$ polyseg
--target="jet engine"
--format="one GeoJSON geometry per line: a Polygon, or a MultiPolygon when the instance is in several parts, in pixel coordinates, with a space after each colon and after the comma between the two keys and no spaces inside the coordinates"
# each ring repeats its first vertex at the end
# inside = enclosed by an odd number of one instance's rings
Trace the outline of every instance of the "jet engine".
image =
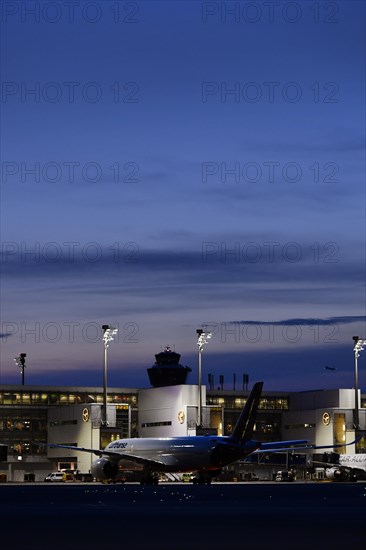
{"type": "Polygon", "coordinates": [[[343,475],[340,469],[336,467],[326,468],[325,474],[326,478],[332,480],[339,481],[343,479],[343,475]]]}
{"type": "Polygon", "coordinates": [[[98,459],[94,461],[91,467],[91,472],[95,479],[99,481],[104,481],[110,479],[114,479],[117,475],[119,470],[118,467],[118,463],[112,462],[107,458],[103,457],[98,459]]]}

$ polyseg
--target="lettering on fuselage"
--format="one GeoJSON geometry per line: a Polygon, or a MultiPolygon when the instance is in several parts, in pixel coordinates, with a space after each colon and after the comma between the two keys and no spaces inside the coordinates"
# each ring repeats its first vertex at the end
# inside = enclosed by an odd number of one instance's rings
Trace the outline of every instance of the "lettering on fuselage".
{"type": "Polygon", "coordinates": [[[366,459],[366,455],[365,454],[362,454],[358,455],[341,455],[339,461],[341,463],[345,462],[348,463],[365,463],[366,459]]]}
{"type": "Polygon", "coordinates": [[[107,449],[123,449],[127,447],[128,443],[127,442],[123,442],[117,441],[116,442],[110,443],[107,447],[107,449]]]}

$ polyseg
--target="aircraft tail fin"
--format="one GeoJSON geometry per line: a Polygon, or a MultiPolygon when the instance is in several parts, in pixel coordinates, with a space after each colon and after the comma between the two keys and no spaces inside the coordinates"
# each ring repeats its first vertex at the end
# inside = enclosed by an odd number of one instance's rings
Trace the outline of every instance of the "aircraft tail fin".
{"type": "Polygon", "coordinates": [[[253,434],[253,430],[262,390],[263,382],[257,382],[254,386],[235,426],[231,435],[232,438],[239,439],[252,439],[253,434]]]}

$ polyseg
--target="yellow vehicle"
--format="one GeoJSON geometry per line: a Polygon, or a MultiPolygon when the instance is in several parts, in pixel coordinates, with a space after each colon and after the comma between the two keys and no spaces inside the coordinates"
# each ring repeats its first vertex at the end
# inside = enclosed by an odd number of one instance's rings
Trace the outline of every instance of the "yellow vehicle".
{"type": "Polygon", "coordinates": [[[191,473],[183,473],[182,476],[182,481],[185,482],[192,482],[192,481],[195,476],[191,473]]]}

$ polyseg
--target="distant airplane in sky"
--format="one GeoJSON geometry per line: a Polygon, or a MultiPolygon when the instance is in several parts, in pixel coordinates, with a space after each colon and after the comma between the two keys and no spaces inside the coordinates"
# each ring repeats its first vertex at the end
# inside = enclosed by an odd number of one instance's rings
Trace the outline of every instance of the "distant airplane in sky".
{"type": "Polygon", "coordinates": [[[334,371],[338,370],[336,369],[338,368],[327,366],[325,366],[325,370],[334,371]]]}
{"type": "MultiPolygon", "coordinates": [[[[254,386],[235,426],[230,436],[194,436],[172,437],[138,438],[116,440],[108,444],[105,449],[90,449],[74,446],[58,444],[48,444],[53,448],[60,448],[83,452],[93,453],[99,457],[92,463],[91,472],[95,478],[100,481],[115,479],[119,472],[119,466],[126,468],[133,463],[142,466],[142,473],[141,484],[158,484],[158,473],[174,473],[195,472],[197,476],[193,483],[210,484],[212,479],[220,474],[223,467],[254,453],[275,452],[281,450],[294,450],[320,448],[313,445],[305,445],[308,440],[297,440],[270,442],[261,442],[253,439],[253,430],[262,390],[263,382],[257,382],[254,386]]],[[[335,447],[329,445],[321,448],[335,447]]]]}

